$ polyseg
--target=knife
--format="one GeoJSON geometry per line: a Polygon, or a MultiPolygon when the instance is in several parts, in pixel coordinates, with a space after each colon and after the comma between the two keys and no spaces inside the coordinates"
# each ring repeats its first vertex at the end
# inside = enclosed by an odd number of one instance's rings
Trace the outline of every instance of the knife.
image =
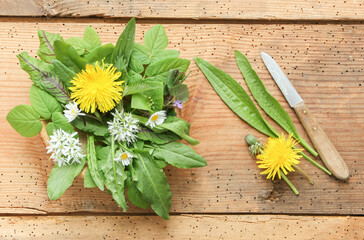
{"type": "Polygon", "coordinates": [[[341,180],[347,180],[349,177],[349,170],[346,164],[329,139],[319,125],[317,121],[303,101],[301,97],[277,63],[274,61],[272,57],[261,51],[261,56],[267,68],[291,107],[293,108],[304,127],[307,133],[319,154],[326,167],[330,170],[335,177],[341,180]]]}

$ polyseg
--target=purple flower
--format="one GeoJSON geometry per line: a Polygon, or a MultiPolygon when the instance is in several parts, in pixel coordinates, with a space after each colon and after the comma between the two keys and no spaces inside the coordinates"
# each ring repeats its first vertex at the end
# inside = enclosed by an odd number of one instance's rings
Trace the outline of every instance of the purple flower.
{"type": "Polygon", "coordinates": [[[181,109],[182,109],[182,102],[178,100],[177,100],[173,102],[173,106],[178,108],[181,109]]]}

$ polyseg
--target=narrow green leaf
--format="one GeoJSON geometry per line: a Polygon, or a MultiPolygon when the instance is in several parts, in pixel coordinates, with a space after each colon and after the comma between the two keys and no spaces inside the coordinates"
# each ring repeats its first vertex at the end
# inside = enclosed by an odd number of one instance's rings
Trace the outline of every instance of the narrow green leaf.
{"type": "Polygon", "coordinates": [[[104,136],[104,137],[109,135],[109,131],[108,130],[107,125],[102,124],[98,121],[94,119],[85,117],[86,118],[77,118],[73,121],[71,123],[73,126],[85,132],[95,134],[93,135],[100,136],[104,136]]]}
{"type": "Polygon", "coordinates": [[[12,127],[19,133],[23,136],[26,137],[32,137],[36,135],[40,132],[42,128],[42,124],[40,120],[40,116],[31,105],[19,105],[10,110],[6,117],[7,120],[12,127]]]}
{"type": "Polygon", "coordinates": [[[70,82],[76,75],[76,73],[67,67],[62,63],[56,59],[52,60],[52,61],[54,68],[55,71],[63,83],[65,85],[68,87],[72,86],[71,82],[70,82]]]}
{"type": "Polygon", "coordinates": [[[95,49],[101,46],[101,41],[98,34],[92,27],[88,26],[87,26],[84,32],[83,36],[83,40],[87,43],[86,47],[88,52],[92,52],[95,49]]]}
{"type": "Polygon", "coordinates": [[[44,119],[50,119],[53,113],[58,112],[62,112],[63,108],[59,102],[51,95],[45,91],[40,89],[36,86],[32,85],[30,89],[30,100],[36,112],[40,114],[44,119]]]}
{"type": "Polygon", "coordinates": [[[150,204],[146,201],[144,200],[142,195],[140,191],[138,190],[136,182],[131,182],[128,188],[127,193],[128,198],[130,202],[136,206],[144,209],[148,209],[150,204]]]}
{"type": "Polygon", "coordinates": [[[164,132],[160,133],[156,133],[151,130],[151,129],[142,127],[144,128],[141,128],[138,134],[138,138],[145,141],[150,141],[159,144],[165,144],[172,141],[180,140],[181,138],[177,135],[169,131],[164,132]]]}
{"type": "Polygon", "coordinates": [[[48,195],[50,200],[55,200],[61,197],[64,192],[71,186],[73,182],[75,177],[79,175],[84,167],[85,163],[85,159],[82,159],[80,164],[73,164],[59,167],[58,165],[55,165],[51,172],[47,182],[47,189],[48,195]]]}
{"type": "Polygon", "coordinates": [[[55,54],[53,44],[54,46],[54,41],[59,40],[63,40],[63,38],[59,35],[61,34],[54,34],[47,32],[43,30],[38,30],[38,37],[40,41],[40,44],[39,49],[37,53],[41,60],[47,63],[51,63],[52,60],[55,59],[55,54]]]}
{"type": "Polygon", "coordinates": [[[75,72],[79,72],[83,69],[85,69],[87,63],[86,60],[80,57],[72,46],[66,42],[61,40],[58,40],[54,42],[54,49],[56,57],[56,59],[63,63],[66,66],[75,72]]]}
{"type": "Polygon", "coordinates": [[[193,149],[180,142],[171,142],[166,144],[157,146],[154,151],[153,154],[156,158],[161,159],[174,166],[180,168],[193,168],[206,166],[207,164],[204,158],[196,153],[193,149]]]}
{"type": "Polygon", "coordinates": [[[133,17],[128,23],[119,38],[116,44],[114,51],[112,55],[112,62],[115,63],[117,59],[121,57],[125,60],[127,66],[128,66],[130,58],[131,53],[133,49],[135,36],[135,20],[133,17]]]}
{"type": "Polygon", "coordinates": [[[97,186],[101,191],[104,191],[104,181],[101,175],[100,174],[99,169],[97,163],[97,159],[95,147],[95,139],[93,135],[88,135],[87,138],[87,160],[88,168],[92,177],[92,178],[97,186]]]}
{"type": "Polygon", "coordinates": [[[247,58],[239,51],[235,50],[235,56],[237,64],[251,92],[255,99],[262,109],[284,129],[296,139],[310,152],[315,156],[319,155],[298,133],[294,125],[292,120],[288,114],[283,108],[277,100],[270,94],[257,74],[253,69],[250,64],[247,58]]]}
{"type": "Polygon", "coordinates": [[[241,118],[250,125],[258,130],[263,133],[269,136],[274,137],[278,136],[278,134],[269,124],[262,116],[248,95],[238,82],[235,81],[231,76],[202,59],[195,57],[194,59],[196,63],[224,102],[241,118]]]}
{"type": "Polygon", "coordinates": [[[190,62],[189,60],[180,58],[168,58],[149,65],[146,70],[146,74],[151,80],[165,82],[171,69],[177,69],[182,72],[186,72],[189,66],[190,62]]]}
{"type": "Polygon", "coordinates": [[[110,191],[114,199],[118,205],[122,207],[123,211],[126,211],[127,206],[126,205],[125,197],[124,192],[125,180],[127,179],[127,175],[124,171],[124,167],[121,162],[116,162],[114,161],[115,153],[114,138],[112,136],[111,145],[111,146],[106,163],[102,166],[102,171],[104,172],[106,188],[110,191]]]}
{"type": "Polygon", "coordinates": [[[87,168],[85,172],[84,179],[84,187],[87,188],[96,188],[97,186],[93,179],[92,178],[91,174],[89,169],[87,168]]]}
{"type": "Polygon", "coordinates": [[[169,212],[171,204],[171,193],[167,178],[164,173],[162,169],[158,168],[152,160],[150,155],[145,151],[134,149],[134,151],[138,158],[134,161],[134,165],[135,172],[138,176],[137,187],[142,194],[144,199],[148,201],[151,205],[151,208],[160,216],[165,219],[169,220],[169,212]]]}

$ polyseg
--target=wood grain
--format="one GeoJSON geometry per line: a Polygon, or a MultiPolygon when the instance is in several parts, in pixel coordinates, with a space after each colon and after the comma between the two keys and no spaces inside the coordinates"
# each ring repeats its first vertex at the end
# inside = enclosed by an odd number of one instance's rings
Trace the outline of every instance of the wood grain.
{"type": "MultiPolygon", "coordinates": [[[[182,117],[191,123],[191,135],[202,142],[193,148],[207,159],[208,167],[186,170],[169,167],[165,169],[173,193],[171,213],[284,213],[307,214],[364,214],[363,182],[364,166],[362,159],[364,152],[364,74],[364,24],[260,24],[220,23],[174,24],[158,21],[164,25],[170,41],[169,48],[176,48],[182,52],[181,56],[190,59],[194,56],[199,56],[229,73],[247,89],[233,58],[233,50],[238,49],[246,55],[272,95],[276,97],[293,119],[299,133],[308,139],[294,112],[289,106],[260,60],[260,51],[266,52],[276,59],[309,107],[328,136],[347,163],[352,177],[346,182],[335,180],[303,160],[301,166],[316,183],[312,186],[297,172],[288,176],[301,193],[297,198],[284,182],[273,183],[264,179],[248,151],[243,137],[249,133],[261,138],[263,142],[267,139],[241,120],[223,103],[193,62],[189,68],[192,72],[187,82],[191,92],[191,100],[183,106],[182,117]]],[[[73,185],[58,201],[49,201],[46,192],[46,180],[53,164],[48,159],[40,137],[24,138],[15,132],[5,120],[6,113],[17,104],[30,103],[28,98],[31,82],[21,69],[15,55],[25,50],[34,57],[38,48],[37,29],[60,33],[65,37],[80,36],[87,25],[91,25],[100,33],[103,43],[116,41],[127,22],[123,20],[71,19],[37,19],[1,18],[0,23],[0,129],[0,213],[17,213],[112,212],[121,212],[108,194],[95,189],[84,189],[82,182],[78,177],[73,185]]],[[[138,21],[136,38],[139,43],[143,34],[151,25],[146,21],[138,21]]],[[[146,212],[130,206],[129,213],[146,212]]],[[[277,130],[282,130],[267,118],[277,130]]]]}
{"type": "Polygon", "coordinates": [[[364,239],[364,217],[346,217],[296,216],[274,215],[269,216],[261,215],[231,215],[227,216],[209,215],[183,215],[181,216],[172,216],[170,221],[163,221],[159,217],[141,216],[75,216],[19,217],[13,216],[0,218],[0,239],[7,239],[120,239],[240,239],[292,239],[309,240],[346,239],[364,239]]]}
{"type": "Polygon", "coordinates": [[[320,1],[314,0],[291,0],[282,2],[282,0],[262,0],[258,1],[252,0],[185,0],[179,1],[157,0],[150,1],[138,0],[131,0],[127,1],[117,0],[95,0],[91,1],[87,0],[29,0],[25,1],[21,0],[2,0],[0,3],[0,16],[36,16],[59,17],[93,17],[116,18],[128,18],[135,17],[139,18],[174,19],[207,19],[266,20],[364,20],[364,5],[362,1],[349,0],[345,1],[341,0],[320,1]]]}

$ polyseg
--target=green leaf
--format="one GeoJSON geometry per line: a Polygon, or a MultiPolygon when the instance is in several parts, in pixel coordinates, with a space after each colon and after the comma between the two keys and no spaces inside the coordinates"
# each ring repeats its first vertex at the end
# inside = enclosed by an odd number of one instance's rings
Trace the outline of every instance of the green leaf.
{"type": "Polygon", "coordinates": [[[134,46],[132,53],[132,57],[133,56],[136,58],[144,65],[150,64],[150,57],[151,57],[149,52],[147,48],[143,45],[139,43],[135,43],[134,46]]]}
{"type": "Polygon", "coordinates": [[[56,129],[53,122],[49,122],[48,124],[47,122],[46,129],[48,136],[51,136],[52,135],[54,130],[56,129]]]}
{"type": "Polygon", "coordinates": [[[156,133],[151,130],[152,129],[146,128],[141,128],[138,134],[138,138],[145,141],[150,141],[159,144],[165,144],[172,141],[178,140],[182,139],[179,136],[169,131],[164,132],[160,133],[156,133]]]}
{"type": "Polygon", "coordinates": [[[130,59],[130,63],[129,68],[135,72],[138,73],[142,73],[144,71],[144,67],[141,61],[136,57],[132,55],[131,55],[130,59]]]}
{"type": "Polygon", "coordinates": [[[72,46],[66,42],[61,40],[58,40],[54,42],[54,49],[56,57],[56,59],[63,63],[65,66],[69,68],[76,73],[82,71],[80,70],[85,69],[87,63],[86,60],[80,57],[72,46]]]}
{"type": "Polygon", "coordinates": [[[64,115],[60,112],[55,112],[52,116],[52,122],[55,130],[57,129],[61,129],[63,130],[71,133],[74,132],[74,128],[68,121],[64,115]]]}
{"type": "Polygon", "coordinates": [[[143,82],[143,78],[140,74],[136,73],[132,70],[129,70],[128,74],[126,88],[128,85],[132,85],[143,82]]]}
{"type": "Polygon", "coordinates": [[[163,108],[164,98],[163,92],[164,90],[164,84],[161,82],[155,82],[153,85],[156,87],[153,89],[144,91],[144,92],[132,95],[131,102],[131,107],[137,109],[147,110],[152,111],[159,111],[163,108]]]}
{"type": "Polygon", "coordinates": [[[91,52],[95,49],[101,46],[101,41],[98,34],[92,27],[88,26],[87,26],[84,32],[83,36],[83,40],[87,43],[86,45],[87,51],[91,52]]]}
{"type": "Polygon", "coordinates": [[[125,90],[124,88],[123,96],[126,96],[136,94],[155,89],[159,89],[160,88],[160,84],[156,84],[156,82],[148,81],[143,81],[143,82],[132,84],[126,85],[125,90]]]}
{"type": "Polygon", "coordinates": [[[71,100],[69,96],[66,88],[60,79],[53,71],[53,66],[44,62],[40,60],[29,56],[27,52],[23,52],[17,56],[21,64],[21,68],[27,72],[30,76],[31,80],[35,83],[35,85],[41,89],[46,91],[56,97],[59,102],[65,103],[71,100]]]}
{"type": "Polygon", "coordinates": [[[126,63],[126,66],[128,66],[131,53],[133,49],[135,36],[135,20],[133,17],[128,23],[119,38],[116,44],[114,51],[112,55],[112,61],[114,64],[119,57],[123,58],[126,63]]]}
{"type": "Polygon", "coordinates": [[[140,191],[138,190],[136,182],[131,182],[131,183],[128,188],[127,193],[128,198],[130,202],[136,206],[144,209],[148,209],[149,207],[149,203],[143,199],[143,197],[140,191]]]}
{"type": "Polygon", "coordinates": [[[186,59],[176,58],[168,58],[161,61],[152,64],[147,67],[146,71],[146,75],[151,79],[155,81],[158,81],[165,82],[171,69],[177,69],[182,72],[184,72],[188,69],[190,62],[190,61],[186,59]]]}
{"type": "Polygon", "coordinates": [[[40,132],[42,128],[42,124],[40,120],[40,116],[31,105],[19,105],[10,110],[6,117],[7,120],[14,129],[23,136],[26,137],[32,137],[36,135],[40,132]]]}
{"type": "Polygon", "coordinates": [[[117,204],[123,208],[123,211],[126,211],[127,206],[126,205],[125,197],[124,192],[125,180],[127,179],[127,175],[124,171],[124,167],[121,162],[116,162],[113,160],[115,156],[114,157],[115,153],[114,138],[112,136],[111,145],[111,146],[106,163],[102,166],[102,171],[104,172],[106,188],[110,191],[113,197],[117,204]]]}
{"type": "Polygon", "coordinates": [[[97,186],[93,179],[92,178],[91,174],[89,169],[87,168],[85,172],[84,179],[84,187],[87,188],[96,188],[97,186]]]}
{"type": "Polygon", "coordinates": [[[257,74],[253,69],[250,64],[247,58],[239,51],[235,50],[235,56],[237,64],[253,96],[262,109],[284,129],[296,139],[311,153],[315,156],[319,155],[299,134],[296,129],[291,118],[290,117],[280,104],[269,92],[265,87],[263,83],[257,74]]]}
{"type": "Polygon", "coordinates": [[[170,94],[176,98],[178,100],[182,102],[186,102],[188,100],[189,96],[189,91],[187,85],[183,84],[178,84],[180,85],[173,86],[170,90],[170,94]]]}
{"type": "Polygon", "coordinates": [[[169,212],[171,204],[171,194],[170,187],[167,181],[167,178],[164,173],[162,169],[158,168],[151,158],[148,152],[136,149],[134,149],[134,153],[137,155],[137,159],[134,162],[134,166],[135,172],[138,178],[137,187],[142,194],[144,199],[148,201],[151,205],[151,208],[160,216],[165,219],[169,220],[169,212]]]}
{"type": "Polygon", "coordinates": [[[67,67],[62,63],[56,59],[52,60],[52,61],[54,68],[55,71],[63,83],[65,85],[68,87],[72,86],[71,81],[76,75],[74,71],[73,71],[67,67]]]}
{"type": "Polygon", "coordinates": [[[101,191],[104,191],[104,180],[102,176],[100,174],[99,169],[97,163],[97,159],[95,147],[95,139],[93,135],[88,135],[87,138],[87,160],[88,168],[92,177],[92,178],[97,186],[101,191]]]}
{"type": "Polygon", "coordinates": [[[100,136],[108,136],[109,134],[109,132],[107,126],[94,119],[90,118],[83,118],[85,119],[85,123],[84,120],[80,118],[76,118],[75,120],[71,122],[72,125],[77,128],[85,132],[95,134],[93,135],[100,136]]]}
{"type": "Polygon", "coordinates": [[[151,57],[151,64],[155,63],[162,60],[169,58],[177,58],[180,54],[181,53],[176,50],[158,50],[160,51],[155,51],[151,57]]]}
{"type": "Polygon", "coordinates": [[[78,37],[72,37],[70,38],[65,40],[65,42],[71,45],[77,53],[78,55],[82,55],[86,52],[87,44],[82,38],[78,37]]]}
{"type": "Polygon", "coordinates": [[[73,164],[59,167],[58,165],[55,165],[51,172],[47,182],[47,189],[48,195],[50,200],[55,200],[61,197],[64,192],[71,186],[73,182],[75,177],[79,175],[84,167],[85,163],[85,159],[82,159],[80,164],[73,164]]]}
{"type": "Polygon", "coordinates": [[[168,44],[168,39],[163,26],[159,24],[154,26],[146,32],[144,38],[144,42],[145,46],[152,55],[156,51],[162,50],[166,48],[168,44]]]}
{"type": "Polygon", "coordinates": [[[54,46],[54,41],[59,40],[63,40],[63,39],[60,34],[54,34],[47,32],[43,30],[38,30],[38,37],[40,41],[40,45],[37,53],[41,60],[47,63],[51,63],[52,60],[55,59],[55,54],[53,44],[54,46]]]}
{"type": "Polygon", "coordinates": [[[238,82],[236,82],[231,76],[202,59],[194,57],[196,63],[224,102],[228,105],[233,112],[234,112],[241,118],[250,125],[255,128],[259,131],[267,135],[275,138],[278,134],[269,124],[262,116],[248,95],[238,82]]]}
{"type": "Polygon", "coordinates": [[[153,152],[153,156],[159,159],[162,159],[168,163],[176,167],[181,168],[193,168],[206,166],[207,164],[204,158],[196,153],[193,149],[180,142],[171,142],[166,144],[157,146],[153,152]]]}
{"type": "Polygon", "coordinates": [[[103,45],[94,49],[91,53],[86,56],[85,55],[85,60],[89,63],[93,63],[97,61],[101,61],[100,62],[104,60],[105,63],[109,62],[108,58],[110,58],[114,50],[114,46],[112,43],[108,43],[108,44],[103,45]]]}
{"type": "Polygon", "coordinates": [[[32,85],[30,89],[30,100],[34,109],[39,114],[45,119],[50,119],[53,113],[58,112],[62,112],[63,108],[59,102],[51,95],[45,91],[40,89],[36,86],[32,85]]]}

